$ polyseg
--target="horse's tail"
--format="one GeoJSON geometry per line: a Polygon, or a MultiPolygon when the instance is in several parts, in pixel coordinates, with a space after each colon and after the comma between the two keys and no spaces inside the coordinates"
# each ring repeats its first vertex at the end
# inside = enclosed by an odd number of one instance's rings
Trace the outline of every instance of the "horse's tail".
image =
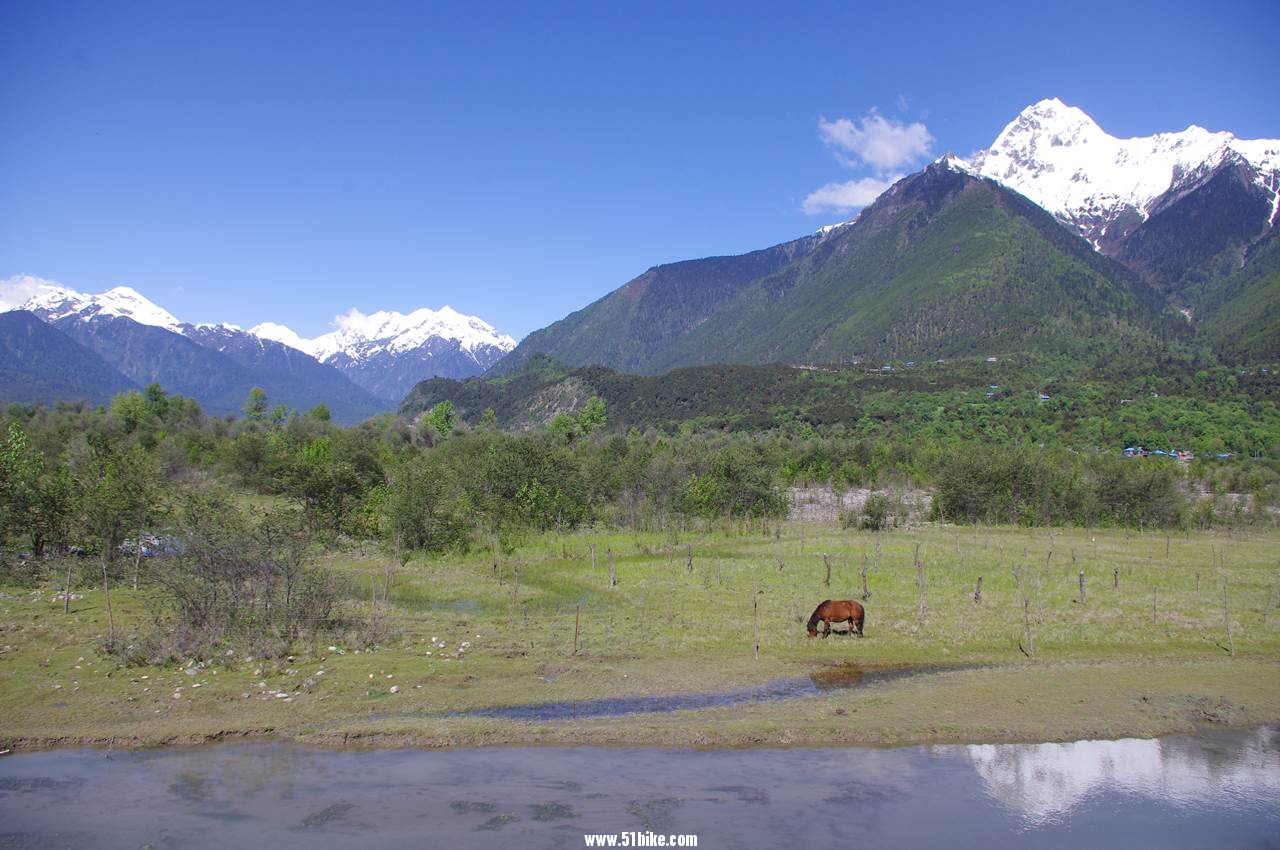
{"type": "Polygon", "coordinates": [[[823,607],[830,604],[830,600],[825,600],[818,605],[808,622],[807,628],[811,630],[815,628],[821,617],[820,616],[823,607]]]}

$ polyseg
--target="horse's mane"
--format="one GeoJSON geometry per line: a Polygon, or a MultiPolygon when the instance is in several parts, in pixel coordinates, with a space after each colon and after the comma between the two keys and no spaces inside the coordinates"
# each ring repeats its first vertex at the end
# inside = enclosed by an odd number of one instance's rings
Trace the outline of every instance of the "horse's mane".
{"type": "Polygon", "coordinates": [[[808,622],[807,628],[811,629],[815,628],[820,618],[820,613],[824,606],[830,604],[831,600],[825,600],[818,605],[808,622]]]}

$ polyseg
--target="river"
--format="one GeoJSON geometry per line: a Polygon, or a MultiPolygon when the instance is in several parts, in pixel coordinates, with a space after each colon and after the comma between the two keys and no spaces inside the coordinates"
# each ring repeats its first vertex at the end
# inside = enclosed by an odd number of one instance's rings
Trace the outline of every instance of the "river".
{"type": "Polygon", "coordinates": [[[701,848],[839,847],[844,848],[1086,847],[1239,848],[1280,846],[1280,730],[1267,728],[1162,738],[1063,743],[925,746],[894,748],[765,748],[703,751],[633,748],[509,748],[337,751],[280,743],[243,743],[145,751],[61,750],[0,757],[0,847],[62,848],[391,847],[539,848],[584,847],[584,834],[694,834],[701,848]]]}

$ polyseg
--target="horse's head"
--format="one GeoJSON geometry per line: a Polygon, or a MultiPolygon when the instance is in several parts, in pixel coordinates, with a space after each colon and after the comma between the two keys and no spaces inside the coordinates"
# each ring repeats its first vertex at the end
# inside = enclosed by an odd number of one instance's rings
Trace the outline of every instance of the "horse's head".
{"type": "Polygon", "coordinates": [[[808,636],[813,637],[817,637],[817,630],[816,626],[808,626],[807,629],[808,636]]]}

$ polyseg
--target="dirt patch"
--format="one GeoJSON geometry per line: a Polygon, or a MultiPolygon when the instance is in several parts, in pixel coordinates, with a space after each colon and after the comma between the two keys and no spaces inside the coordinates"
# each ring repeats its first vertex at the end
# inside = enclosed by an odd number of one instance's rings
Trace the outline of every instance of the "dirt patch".
{"type": "Polygon", "coordinates": [[[884,494],[889,500],[891,517],[896,517],[901,525],[916,525],[926,520],[930,512],[933,495],[930,491],[915,489],[895,489],[873,490],[869,488],[855,488],[838,490],[828,485],[800,486],[788,488],[788,496],[791,507],[790,519],[807,522],[839,522],[841,515],[860,517],[868,498],[875,493],[884,494]]]}

